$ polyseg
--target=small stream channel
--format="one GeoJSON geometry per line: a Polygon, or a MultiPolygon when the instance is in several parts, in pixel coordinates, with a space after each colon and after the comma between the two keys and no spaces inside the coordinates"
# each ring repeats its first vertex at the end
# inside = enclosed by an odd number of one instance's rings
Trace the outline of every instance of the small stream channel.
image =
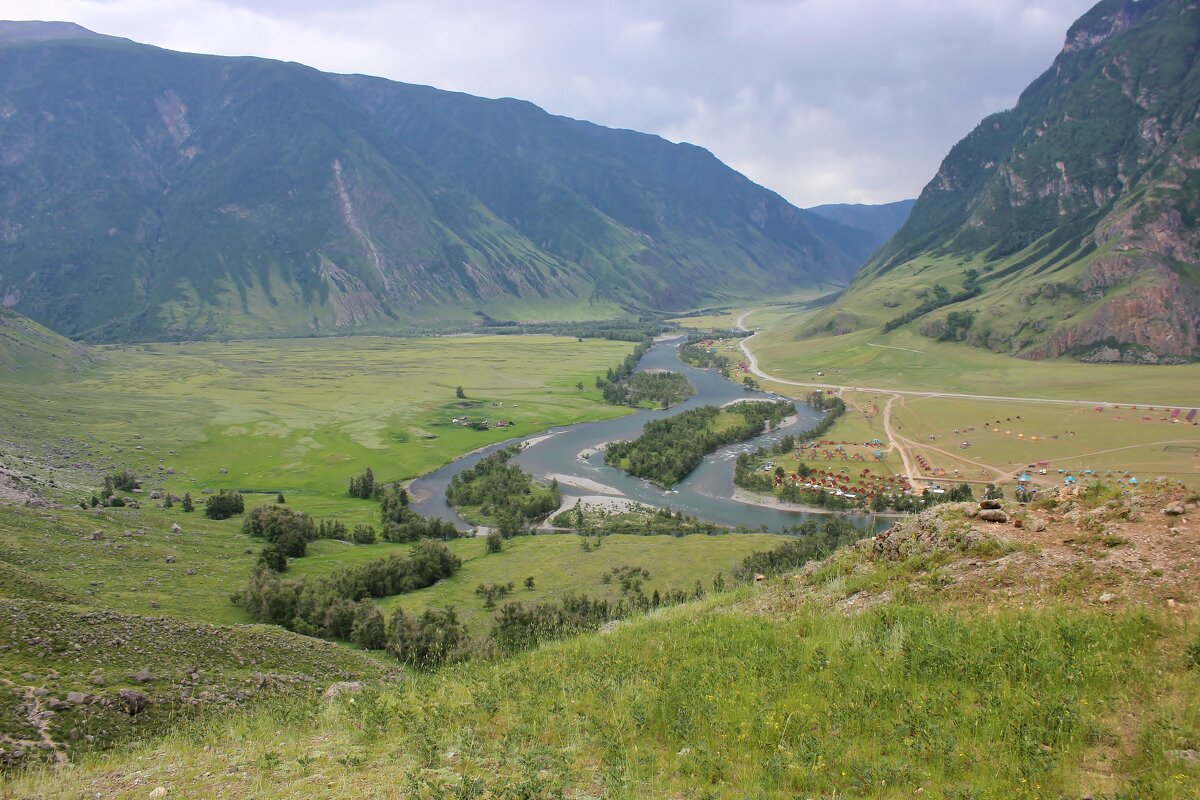
{"type": "MultiPolygon", "coordinates": [[[[774,444],[783,436],[811,428],[823,414],[805,403],[795,403],[796,421],[748,441],[731,445],[706,456],[701,466],[669,491],[603,463],[603,451],[581,459],[580,454],[612,441],[636,438],[648,420],[671,416],[692,408],[746,399],[785,399],[733,383],[716,372],[690,367],[678,359],[683,337],[659,340],[641,359],[637,370],[671,370],[684,373],[697,392],[686,401],[666,410],[641,409],[624,417],[558,427],[520,439],[499,443],[463,457],[414,481],[410,489],[413,509],[419,513],[444,519],[463,529],[470,527],[445,500],[445,490],[454,474],[471,467],[492,452],[517,441],[539,440],[514,458],[515,462],[541,482],[559,476],[561,490],[565,498],[605,493],[570,486],[568,481],[593,482],[608,487],[635,501],[651,506],[666,507],[718,524],[757,530],[779,531],[812,519],[823,520],[830,515],[790,511],[745,504],[732,500],[735,459],[739,453],[774,444]]],[[[891,522],[866,513],[844,515],[856,525],[882,531],[891,522]]]]}

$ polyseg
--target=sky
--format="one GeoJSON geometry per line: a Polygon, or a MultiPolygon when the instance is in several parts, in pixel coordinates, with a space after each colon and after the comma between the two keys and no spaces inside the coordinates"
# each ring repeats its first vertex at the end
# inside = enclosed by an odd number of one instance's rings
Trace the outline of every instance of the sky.
{"type": "Polygon", "coordinates": [[[949,149],[986,115],[1012,106],[1023,88],[1050,65],[1071,25],[1095,0],[487,0],[0,0],[0,19],[70,20],[96,31],[177,50],[227,55],[252,55],[295,61],[328,71],[369,74],[489,97],[519,97],[555,113],[704,146],[731,166],[802,207],[834,202],[881,203],[917,196],[949,149]]]}

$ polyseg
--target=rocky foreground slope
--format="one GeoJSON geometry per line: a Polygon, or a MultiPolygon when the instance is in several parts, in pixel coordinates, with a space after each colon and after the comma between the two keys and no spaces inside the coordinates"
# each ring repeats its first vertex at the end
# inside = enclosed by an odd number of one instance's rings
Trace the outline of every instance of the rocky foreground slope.
{"type": "Polygon", "coordinates": [[[1195,633],[1200,537],[1198,496],[1165,485],[1145,494],[1094,491],[1033,507],[954,505],[939,507],[793,573],[509,657],[408,676],[402,681],[373,680],[338,696],[234,714],[141,747],[45,774],[15,773],[8,787],[17,797],[570,797],[678,797],[1191,798],[1200,790],[1200,643],[1195,633]]]}

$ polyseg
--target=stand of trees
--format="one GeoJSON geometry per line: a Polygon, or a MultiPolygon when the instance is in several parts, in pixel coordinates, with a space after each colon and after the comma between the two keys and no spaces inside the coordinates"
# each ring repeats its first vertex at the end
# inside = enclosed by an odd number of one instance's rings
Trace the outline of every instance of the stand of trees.
{"type": "Polygon", "coordinates": [[[209,496],[205,502],[204,513],[206,517],[215,520],[223,520],[244,512],[244,498],[239,492],[231,490],[221,490],[217,494],[209,496]]]}
{"type": "Polygon", "coordinates": [[[387,645],[387,627],[382,614],[368,599],[397,595],[425,588],[455,573],[461,566],[461,560],[439,542],[423,541],[415,545],[405,559],[395,555],[359,566],[345,568],[326,577],[285,579],[263,566],[256,568],[246,586],[232,597],[234,602],[246,610],[257,621],[279,625],[302,634],[347,640],[369,649],[384,649],[387,645]]]}
{"type": "MultiPolygon", "coordinates": [[[[981,290],[978,284],[978,272],[973,270],[974,276],[968,275],[965,281],[963,290],[952,295],[949,290],[939,284],[934,285],[929,294],[920,305],[908,312],[885,323],[882,328],[882,333],[887,333],[899,327],[939,308],[971,299],[979,295],[981,290]]],[[[973,314],[966,322],[966,327],[970,328],[970,323],[973,319],[973,314]]]]}
{"type": "Polygon", "coordinates": [[[629,473],[649,480],[663,487],[670,487],[691,473],[701,462],[704,455],[730,443],[745,440],[761,434],[768,423],[776,424],[795,410],[789,401],[755,401],[738,404],[723,410],[715,406],[703,406],[668,418],[649,421],[637,439],[612,443],[608,446],[605,456],[606,463],[623,468],[629,473]],[[716,429],[715,424],[722,413],[743,417],[742,423],[716,429]]]}
{"type": "Polygon", "coordinates": [[[561,497],[557,483],[552,484],[548,491],[535,491],[535,483],[530,475],[508,461],[520,450],[520,445],[513,445],[496,451],[480,461],[475,467],[455,474],[446,490],[446,499],[456,507],[478,506],[482,515],[496,518],[500,533],[506,537],[517,534],[524,523],[541,518],[559,508],[561,497]]]}
{"type": "Polygon", "coordinates": [[[700,340],[693,340],[686,343],[680,350],[680,359],[685,363],[702,369],[711,368],[718,370],[724,377],[728,378],[732,368],[732,363],[728,358],[715,352],[711,352],[708,348],[699,344],[700,340]]]}
{"type": "Polygon", "coordinates": [[[796,529],[797,537],[788,541],[769,551],[755,551],[745,558],[732,572],[734,580],[740,582],[754,581],[756,575],[771,576],[795,570],[809,562],[826,557],[835,550],[869,536],[871,533],[836,516],[825,521],[819,528],[815,521],[807,521],[796,529]]]}
{"type": "Polygon", "coordinates": [[[636,372],[625,381],[611,382],[603,378],[597,378],[596,385],[602,391],[605,401],[611,404],[636,406],[642,403],[647,402],[664,407],[683,401],[694,394],[695,390],[682,373],[667,371],[663,372],[636,372]]]}

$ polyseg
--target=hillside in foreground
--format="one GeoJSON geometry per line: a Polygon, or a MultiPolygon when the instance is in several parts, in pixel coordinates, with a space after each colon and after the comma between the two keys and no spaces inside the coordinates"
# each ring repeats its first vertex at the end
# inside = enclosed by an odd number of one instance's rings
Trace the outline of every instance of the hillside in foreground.
{"type": "Polygon", "coordinates": [[[1073,25],[1053,66],[1027,87],[1014,108],[988,117],[947,155],[899,232],[866,263],[844,296],[805,326],[802,336],[833,336],[869,329],[878,335],[905,328],[932,340],[955,341],[1029,359],[1070,357],[1099,362],[1179,363],[1200,354],[1200,251],[1197,238],[1200,81],[1200,25],[1195,4],[1185,0],[1103,0],[1073,25]]]}
{"type": "Polygon", "coordinates": [[[1200,787],[1200,647],[1195,625],[1200,548],[1197,497],[1163,485],[1144,495],[1097,490],[1030,508],[1006,504],[1004,522],[985,522],[974,503],[942,506],[796,572],[521,654],[367,686],[350,700],[280,704],[52,773],[17,775],[10,788],[18,797],[348,797],[689,797],[1194,798],[1200,787]]]}

